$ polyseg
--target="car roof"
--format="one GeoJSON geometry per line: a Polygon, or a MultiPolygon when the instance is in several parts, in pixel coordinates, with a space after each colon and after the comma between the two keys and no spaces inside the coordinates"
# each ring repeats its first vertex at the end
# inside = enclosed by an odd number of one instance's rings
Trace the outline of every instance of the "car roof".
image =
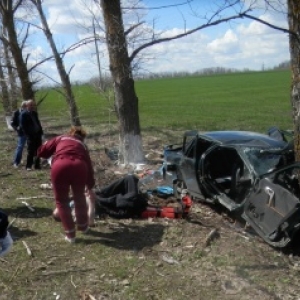
{"type": "Polygon", "coordinates": [[[198,133],[198,136],[203,136],[224,145],[239,145],[259,147],[266,148],[284,148],[287,144],[286,142],[275,139],[265,134],[255,132],[247,131],[209,131],[211,132],[198,133]]]}

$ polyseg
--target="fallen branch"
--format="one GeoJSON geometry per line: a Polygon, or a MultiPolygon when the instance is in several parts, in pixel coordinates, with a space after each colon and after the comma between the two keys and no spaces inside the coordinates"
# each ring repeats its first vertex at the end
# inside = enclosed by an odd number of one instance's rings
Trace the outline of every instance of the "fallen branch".
{"type": "Polygon", "coordinates": [[[133,275],[133,276],[137,274],[140,270],[143,265],[145,264],[145,261],[144,261],[134,270],[133,275]]]}
{"type": "Polygon", "coordinates": [[[161,258],[164,262],[166,262],[170,264],[175,264],[179,265],[180,263],[178,261],[171,257],[166,255],[162,255],[161,258]]]}
{"type": "Polygon", "coordinates": [[[217,229],[213,229],[207,236],[204,243],[204,247],[208,247],[214,239],[218,238],[219,237],[219,233],[217,229]]]}
{"type": "Polygon", "coordinates": [[[18,266],[13,274],[9,280],[9,281],[13,281],[12,280],[16,275],[20,267],[21,266],[18,266]]]}
{"type": "Polygon", "coordinates": [[[34,212],[35,211],[33,207],[30,206],[27,202],[23,201],[21,202],[32,212],[34,212]]]}
{"type": "Polygon", "coordinates": [[[96,300],[96,299],[93,295],[89,294],[88,295],[91,300],[96,300]]]}
{"type": "Polygon", "coordinates": [[[95,268],[91,268],[87,269],[73,269],[63,270],[47,271],[49,272],[43,271],[41,275],[46,276],[56,275],[63,274],[71,272],[85,272],[95,270],[95,268]]]}
{"type": "Polygon", "coordinates": [[[155,270],[155,271],[159,276],[164,277],[166,276],[164,275],[157,270],[155,270]]]}
{"type": "Polygon", "coordinates": [[[29,247],[25,241],[22,241],[23,244],[26,249],[28,255],[31,256],[32,256],[32,252],[29,247]]]}
{"type": "Polygon", "coordinates": [[[14,222],[15,222],[16,218],[14,218],[9,224],[7,228],[8,229],[11,227],[14,222]]]}
{"type": "Polygon", "coordinates": [[[71,274],[71,283],[74,287],[76,290],[77,287],[73,281],[73,276],[71,274]]]}
{"type": "Polygon", "coordinates": [[[18,200],[27,200],[34,199],[38,199],[45,198],[52,199],[55,197],[41,195],[41,196],[24,197],[19,197],[15,199],[18,200]]]}

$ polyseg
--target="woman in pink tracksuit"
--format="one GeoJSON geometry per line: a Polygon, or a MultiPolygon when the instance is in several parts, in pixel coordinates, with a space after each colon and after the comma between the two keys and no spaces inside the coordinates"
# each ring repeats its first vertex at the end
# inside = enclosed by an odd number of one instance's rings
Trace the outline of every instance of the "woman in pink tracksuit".
{"type": "Polygon", "coordinates": [[[70,201],[69,196],[70,187],[72,192],[74,202],[77,230],[84,232],[88,231],[88,210],[85,195],[85,188],[91,191],[95,184],[93,168],[88,150],[83,141],[87,133],[80,127],[72,127],[69,134],[58,136],[44,143],[38,150],[38,157],[44,158],[48,158],[52,157],[51,164],[51,181],[56,203],[56,207],[63,226],[65,231],[65,240],[72,243],[75,242],[76,231],[74,222],[69,204],[70,201]]]}

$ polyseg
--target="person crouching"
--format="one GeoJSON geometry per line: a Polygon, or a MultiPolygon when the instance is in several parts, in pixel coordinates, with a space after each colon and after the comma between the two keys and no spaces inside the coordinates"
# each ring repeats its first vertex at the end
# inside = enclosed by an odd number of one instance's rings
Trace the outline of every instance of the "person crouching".
{"type": "Polygon", "coordinates": [[[95,184],[94,173],[89,152],[84,142],[87,133],[80,127],[72,126],[68,134],[59,136],[47,141],[38,148],[37,157],[49,159],[52,155],[51,168],[51,179],[56,205],[57,211],[65,231],[65,240],[71,243],[75,242],[76,231],[74,219],[73,219],[70,205],[69,192],[71,187],[71,189],[74,202],[77,230],[85,233],[89,230],[88,221],[88,210],[85,195],[85,188],[91,191],[95,184]]]}

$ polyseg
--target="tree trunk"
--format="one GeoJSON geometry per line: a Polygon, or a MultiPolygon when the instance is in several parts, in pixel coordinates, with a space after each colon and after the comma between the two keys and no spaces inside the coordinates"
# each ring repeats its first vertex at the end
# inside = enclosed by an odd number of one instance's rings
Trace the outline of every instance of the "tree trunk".
{"type": "Polygon", "coordinates": [[[19,104],[18,106],[19,90],[16,81],[16,75],[13,68],[10,52],[9,48],[7,44],[8,43],[1,43],[3,44],[4,52],[5,66],[6,64],[8,75],[8,82],[10,87],[9,91],[10,97],[10,102],[12,111],[14,111],[17,109],[18,109],[19,104]]]}
{"type": "Polygon", "coordinates": [[[23,58],[22,54],[22,50],[19,45],[15,27],[14,20],[14,11],[12,5],[13,0],[3,0],[0,6],[0,10],[2,17],[2,22],[8,36],[8,40],[11,51],[15,64],[19,78],[21,83],[22,95],[23,99],[34,99],[34,94],[32,82],[30,80],[29,75],[26,64],[23,58]]]}
{"type": "Polygon", "coordinates": [[[57,68],[65,93],[66,100],[69,107],[71,119],[71,124],[75,126],[80,126],[81,124],[75,99],[72,89],[70,80],[64,66],[63,61],[61,57],[58,52],[50,30],[44,13],[42,7],[41,0],[33,0],[33,2],[36,6],[42,23],[44,32],[51,48],[54,56],[57,68]]]}
{"type": "Polygon", "coordinates": [[[12,109],[10,104],[9,93],[8,89],[7,82],[4,75],[2,64],[0,66],[0,86],[2,91],[2,95],[3,109],[5,113],[5,116],[11,116],[12,114],[12,109]]]}
{"type": "Polygon", "coordinates": [[[103,12],[104,19],[106,30],[106,36],[110,62],[110,69],[114,83],[115,103],[119,125],[120,147],[120,162],[125,164],[132,163],[140,163],[144,161],[143,151],[138,109],[138,98],[135,91],[134,83],[127,47],[122,16],[120,0],[101,0],[101,5],[103,12]]]}
{"type": "Polygon", "coordinates": [[[295,160],[300,163],[300,68],[299,70],[300,64],[300,4],[299,0],[288,0],[288,20],[290,32],[291,31],[295,33],[295,35],[290,33],[289,38],[290,51],[291,61],[292,74],[291,95],[292,112],[294,124],[294,135],[295,143],[294,141],[295,153],[295,160]]]}

